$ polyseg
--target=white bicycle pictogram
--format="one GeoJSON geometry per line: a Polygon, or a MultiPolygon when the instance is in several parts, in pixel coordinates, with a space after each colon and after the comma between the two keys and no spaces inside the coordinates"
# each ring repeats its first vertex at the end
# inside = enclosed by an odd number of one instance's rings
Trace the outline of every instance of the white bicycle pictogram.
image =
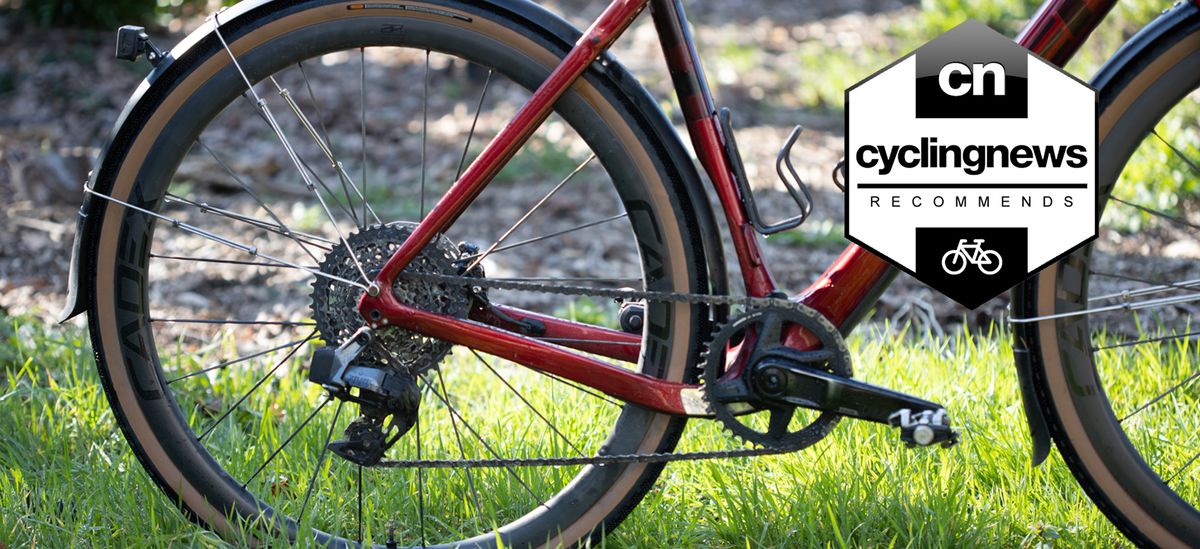
{"type": "Polygon", "coordinates": [[[969,264],[977,266],[984,275],[995,275],[1002,267],[1002,257],[997,251],[983,249],[984,239],[974,239],[973,243],[968,243],[968,239],[960,239],[956,248],[948,251],[943,255],[941,262],[943,270],[950,275],[957,275],[962,273],[969,264]]]}

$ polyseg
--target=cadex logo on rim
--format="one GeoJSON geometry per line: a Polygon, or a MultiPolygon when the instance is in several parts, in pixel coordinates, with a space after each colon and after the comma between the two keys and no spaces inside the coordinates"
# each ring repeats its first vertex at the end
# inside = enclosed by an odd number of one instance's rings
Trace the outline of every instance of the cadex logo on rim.
{"type": "Polygon", "coordinates": [[[1096,95],[1091,88],[980,23],[968,20],[846,91],[847,126],[846,151],[849,184],[846,189],[847,238],[880,255],[965,306],[974,308],[1096,236],[1096,95]]]}

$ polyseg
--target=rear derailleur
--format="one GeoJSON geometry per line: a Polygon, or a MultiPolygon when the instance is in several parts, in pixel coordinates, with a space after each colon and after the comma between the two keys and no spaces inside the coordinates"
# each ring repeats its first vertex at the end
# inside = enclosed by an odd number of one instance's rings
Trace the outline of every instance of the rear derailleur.
{"type": "Polygon", "coordinates": [[[387,450],[416,424],[421,397],[420,389],[414,376],[394,369],[353,365],[352,361],[371,342],[371,331],[363,327],[338,348],[325,347],[315,350],[309,373],[309,380],[323,386],[337,398],[359,404],[361,415],[347,426],[344,432],[344,439],[329,443],[329,450],[351,462],[363,466],[372,466],[379,462],[387,450]]]}

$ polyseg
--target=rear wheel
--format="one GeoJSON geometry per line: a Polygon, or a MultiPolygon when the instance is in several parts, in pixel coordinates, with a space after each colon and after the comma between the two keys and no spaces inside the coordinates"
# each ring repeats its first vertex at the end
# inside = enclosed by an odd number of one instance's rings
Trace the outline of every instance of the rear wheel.
{"type": "Polygon", "coordinates": [[[1041,319],[1019,327],[1021,341],[1034,355],[1034,383],[1054,438],[1064,458],[1085,490],[1116,526],[1136,542],[1154,546],[1200,546],[1200,398],[1196,309],[1200,276],[1196,215],[1200,160],[1200,18],[1191,4],[1179,4],[1164,16],[1180,21],[1140,56],[1106,68],[1108,84],[1100,89],[1100,177],[1102,214],[1099,239],[1028,280],[1013,297],[1017,317],[1041,319]]]}
{"type": "MultiPolygon", "coordinates": [[[[155,81],[108,150],[94,188],[107,204],[94,246],[89,323],[103,383],[126,437],[151,476],[190,516],[241,542],[314,537],[324,543],[385,542],[390,532],[404,545],[556,546],[593,540],[618,524],[646,494],[663,465],[464,468],[462,461],[664,452],[673,448],[685,423],[477,353],[403,332],[382,330],[360,360],[410,376],[420,393],[413,426],[384,457],[410,465],[387,469],[357,466],[326,449],[365,408],[337,399],[306,379],[311,350],[344,341],[362,322],[353,306],[364,284],[474,156],[563,56],[569,43],[526,19],[476,3],[372,4],[320,1],[221,16],[221,34],[203,36],[155,81]]],[[[599,63],[560,100],[554,114],[453,228],[428,248],[420,269],[444,273],[485,254],[482,276],[561,286],[632,287],[658,291],[703,293],[707,286],[700,237],[677,150],[657,140],[653,125],[599,63]]],[[[640,341],[618,365],[671,381],[693,381],[708,314],[702,306],[680,303],[647,303],[640,341]]],[[[488,290],[487,300],[605,327],[617,327],[617,305],[549,293],[488,290]]],[[[464,288],[405,282],[393,289],[405,302],[463,317],[477,304],[464,288]]]]}

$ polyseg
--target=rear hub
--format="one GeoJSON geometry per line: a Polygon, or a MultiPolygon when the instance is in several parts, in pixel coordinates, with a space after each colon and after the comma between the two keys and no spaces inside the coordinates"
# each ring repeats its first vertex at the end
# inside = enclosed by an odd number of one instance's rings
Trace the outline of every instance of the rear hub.
{"type": "MultiPolygon", "coordinates": [[[[327,254],[320,266],[321,272],[349,280],[360,280],[361,276],[351,256],[351,251],[369,277],[374,278],[392,255],[406,240],[416,227],[415,223],[398,222],[385,225],[373,225],[346,238],[349,246],[339,245],[327,254]]],[[[359,354],[356,362],[378,367],[391,366],[397,370],[418,374],[436,366],[449,352],[452,344],[397,328],[375,330],[372,343],[359,354]]],[[[335,346],[344,342],[364,324],[358,305],[361,289],[324,277],[318,277],[313,286],[311,305],[318,332],[327,344],[335,346]]],[[[424,310],[462,318],[470,311],[471,298],[467,288],[403,279],[399,276],[392,287],[393,294],[400,303],[424,310]]],[[[460,257],[459,248],[442,235],[429,245],[410,263],[405,272],[458,275],[455,263],[460,257]]]]}

